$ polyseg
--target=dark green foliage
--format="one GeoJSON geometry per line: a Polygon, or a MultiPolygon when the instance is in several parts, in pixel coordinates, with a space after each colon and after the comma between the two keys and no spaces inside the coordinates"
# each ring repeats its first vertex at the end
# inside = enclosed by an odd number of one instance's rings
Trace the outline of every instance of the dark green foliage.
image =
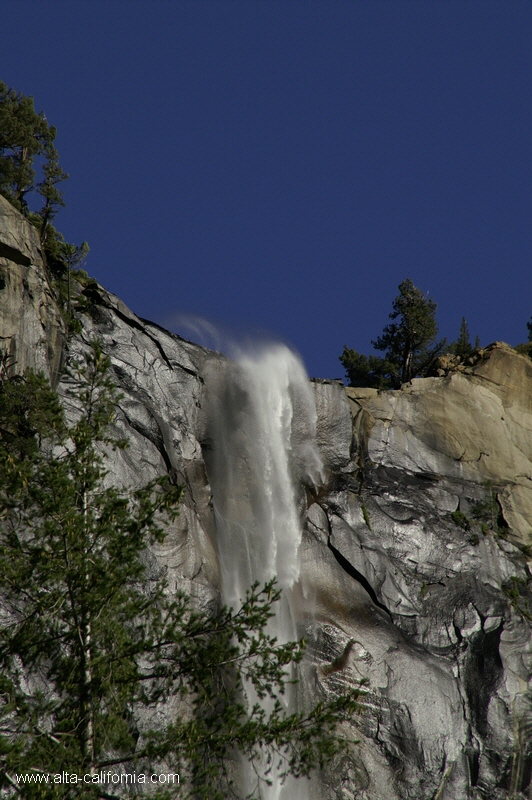
{"type": "Polygon", "coordinates": [[[8,87],[0,80],[0,193],[10,201],[14,207],[23,213],[38,231],[45,259],[60,296],[65,295],[64,304],[70,313],[69,270],[81,264],[89,251],[86,241],[80,246],[69,244],[51,223],[64,203],[63,192],[57,186],[69,177],[60,165],[58,153],[54,144],[57,129],[48,125],[44,112],[35,112],[33,98],[25,96],[8,87]],[[40,197],[43,205],[37,210],[30,210],[27,199],[33,192],[40,197]],[[41,180],[36,184],[36,160],[41,166],[41,180]]]}
{"type": "Polygon", "coordinates": [[[451,513],[451,517],[454,523],[459,527],[466,531],[469,531],[471,526],[470,520],[467,517],[462,511],[458,510],[451,513]]]}
{"type": "Polygon", "coordinates": [[[437,343],[436,338],[438,330],[435,318],[436,303],[424,295],[408,278],[399,285],[399,294],[392,303],[392,311],[388,317],[393,321],[386,325],[381,336],[371,343],[376,349],[384,352],[384,357],[362,355],[355,351],[345,347],[340,360],[344,366],[351,386],[372,386],[378,388],[400,388],[401,384],[417,377],[426,375],[436,358],[445,348],[445,339],[437,343]]]}
{"type": "Polygon", "coordinates": [[[461,322],[459,336],[457,340],[450,345],[450,352],[458,356],[462,359],[469,357],[473,353],[474,349],[471,343],[467,322],[465,317],[463,317],[461,322]]]}
{"type": "Polygon", "coordinates": [[[24,96],[0,81],[0,193],[8,199],[19,211],[26,212],[28,207],[26,195],[36,188],[34,184],[36,173],[34,167],[34,160],[37,155],[45,157],[52,152],[56,129],[49,127],[44,114],[35,112],[33,98],[24,96]]]}
{"type": "MultiPolygon", "coordinates": [[[[46,262],[52,276],[56,280],[63,278],[71,271],[82,265],[88,254],[89,250],[88,242],[84,242],[79,246],[67,243],[62,234],[57,231],[53,225],[49,223],[46,229],[44,244],[46,251],[46,262]]],[[[60,299],[65,300],[62,293],[67,292],[66,282],[63,281],[58,288],[60,292],[60,299]]]]}
{"type": "Polygon", "coordinates": [[[530,578],[524,579],[517,577],[512,577],[502,585],[502,589],[510,601],[512,606],[521,616],[529,621],[532,621],[532,611],[530,603],[531,599],[531,595],[530,578]]]}
{"type": "Polygon", "coordinates": [[[252,762],[298,777],[308,775],[313,768],[325,765],[340,748],[335,731],[340,720],[349,718],[358,708],[356,700],[358,692],[352,692],[326,704],[319,704],[305,712],[287,714],[279,699],[289,678],[286,671],[288,665],[299,661],[303,654],[303,642],[281,645],[266,633],[267,620],[272,614],[272,604],[280,598],[272,582],[261,589],[255,584],[238,612],[224,609],[212,617],[187,611],[184,621],[182,608],[172,610],[170,626],[164,637],[173,643],[165,652],[165,663],[155,658],[152,673],[162,685],[161,698],[177,692],[190,697],[190,717],[177,720],[160,733],[152,732],[146,736],[145,754],[152,760],[189,764],[193,800],[224,800],[229,796],[240,796],[225,771],[235,765],[235,753],[241,753],[252,762]],[[250,709],[244,697],[244,683],[252,683],[258,698],[269,699],[269,712],[257,701],[250,709]]]}
{"type": "Polygon", "coordinates": [[[66,763],[83,771],[94,767],[97,752],[134,746],[126,713],[133,696],[132,682],[137,672],[135,656],[139,628],[135,621],[149,601],[138,585],[144,571],[139,557],[148,542],[162,537],[154,518],[161,508],[173,508],[177,488],[152,485],[128,499],[112,488],[102,488],[106,471],[96,446],[120,447],[124,444],[106,431],[112,420],[116,395],[107,374],[108,362],[96,345],[90,359],[73,372],[74,400],[81,403],[83,414],[67,431],[49,388],[31,374],[22,381],[11,380],[2,395],[7,416],[4,425],[12,433],[13,446],[1,448],[0,512],[2,516],[0,548],[0,586],[5,620],[0,633],[0,662],[6,683],[2,747],[5,771],[21,771],[31,765],[58,772],[66,763]],[[33,429],[47,435],[46,447],[29,446],[33,429]],[[39,413],[51,407],[58,421],[53,425],[39,413]],[[10,455],[14,446],[28,456],[22,461],[10,455]],[[29,401],[26,413],[22,413],[19,388],[29,401]]]}
{"type": "MultiPolygon", "coordinates": [[[[476,546],[479,544],[480,540],[478,533],[478,529],[474,528],[475,524],[474,520],[468,518],[463,512],[458,509],[450,514],[454,523],[460,528],[470,535],[466,538],[471,545],[476,546]]],[[[484,534],[487,533],[481,525],[481,529],[484,534]]]]}
{"type": "Polygon", "coordinates": [[[392,377],[395,377],[397,373],[396,365],[386,360],[374,355],[366,356],[344,345],[344,350],[340,358],[340,360],[346,372],[350,386],[359,387],[374,387],[380,389],[384,389],[389,388],[392,384],[392,377]]]}
{"type": "Polygon", "coordinates": [[[38,188],[39,194],[43,197],[44,203],[39,213],[41,218],[41,240],[45,240],[48,224],[56,215],[60,207],[64,207],[65,205],[62,192],[58,190],[57,185],[68,178],[68,174],[64,172],[59,163],[59,157],[57,151],[51,142],[46,145],[45,152],[46,160],[43,166],[43,179],[38,188]]]}
{"type": "Polygon", "coordinates": [[[515,346],[514,349],[517,353],[527,356],[532,357],[532,342],[525,342],[527,343],[522,343],[515,346]]]}
{"type": "Polygon", "coordinates": [[[485,485],[486,494],[484,498],[473,505],[471,509],[471,517],[481,524],[481,528],[484,533],[491,531],[500,536],[505,536],[508,532],[508,525],[504,517],[497,493],[489,481],[485,485]]]}
{"type": "MultiPolygon", "coordinates": [[[[20,462],[37,455],[41,438],[49,438],[64,431],[64,424],[62,410],[56,394],[50,387],[47,381],[41,376],[29,371],[23,376],[8,377],[8,367],[0,371],[0,442],[3,458],[8,458],[20,462]]],[[[8,360],[4,354],[2,364],[7,366],[8,360]]]]}
{"type": "MultiPolygon", "coordinates": [[[[118,396],[109,375],[109,362],[96,342],[86,360],[72,368],[70,400],[76,420],[67,427],[55,395],[41,378],[30,373],[23,378],[8,378],[4,369],[0,392],[0,593],[3,602],[0,624],[0,789],[14,793],[15,775],[33,770],[59,774],[63,769],[81,775],[102,770],[152,772],[169,768],[187,777],[177,790],[178,797],[199,800],[224,800],[233,792],[230,776],[238,751],[251,760],[281,761],[286,772],[299,776],[324,763],[339,749],[336,724],[356,712],[357,691],[301,713],[287,714],[278,700],[291,676],[287,669],[302,658],[303,642],[280,644],[265,629],[279,595],[273,582],[262,588],[252,586],[241,609],[195,610],[186,595],[170,590],[163,574],[148,579],[145,568],[148,545],[165,540],[162,523],[175,517],[181,489],[167,480],[157,480],[128,495],[107,484],[106,456],[127,444],[111,433],[118,396]],[[141,709],[173,712],[161,717],[155,730],[139,722],[141,709]],[[257,703],[248,709],[243,686],[252,683],[258,698],[270,698],[269,712],[257,703]]],[[[17,795],[29,798],[118,797],[108,785],[18,785],[17,795]]],[[[155,797],[169,797],[177,794],[160,790],[155,797]]]]}
{"type": "Polygon", "coordinates": [[[33,98],[25,96],[8,87],[0,80],[0,193],[5,197],[20,211],[30,218],[33,223],[38,229],[43,242],[47,225],[55,216],[60,207],[64,207],[63,193],[56,186],[67,179],[68,175],[59,164],[59,158],[54,142],[56,135],[56,127],[50,127],[43,112],[36,113],[33,98]],[[44,200],[41,209],[36,213],[30,213],[26,196],[34,191],[44,200]],[[35,163],[36,157],[42,164],[42,180],[35,185],[36,174],[35,163]]]}
{"type": "Polygon", "coordinates": [[[399,293],[392,305],[393,310],[388,317],[393,321],[385,327],[381,336],[371,344],[378,350],[384,351],[386,359],[396,365],[398,371],[394,377],[397,386],[417,376],[424,375],[437,356],[441,353],[445,345],[445,341],[436,342],[438,327],[435,319],[436,303],[427,297],[409,279],[405,279],[399,286],[399,293]]]}
{"type": "Polygon", "coordinates": [[[469,537],[470,543],[475,545],[479,543],[478,530],[484,535],[494,534],[499,537],[505,537],[508,532],[508,524],[504,518],[498,497],[490,482],[486,482],[485,487],[486,493],[484,497],[472,505],[469,512],[469,517],[460,510],[452,511],[451,516],[454,523],[465,531],[472,533],[469,537]]]}
{"type": "Polygon", "coordinates": [[[532,358],[532,316],[527,325],[527,341],[519,344],[514,347],[515,351],[521,354],[532,358]]]}
{"type": "Polygon", "coordinates": [[[84,263],[89,251],[88,243],[84,242],[79,246],[66,242],[62,234],[56,231],[55,227],[50,222],[46,229],[44,248],[45,247],[47,265],[53,280],[59,305],[64,309],[66,321],[70,332],[81,332],[81,326],[78,319],[73,316],[71,290],[72,273],[84,263]]]}

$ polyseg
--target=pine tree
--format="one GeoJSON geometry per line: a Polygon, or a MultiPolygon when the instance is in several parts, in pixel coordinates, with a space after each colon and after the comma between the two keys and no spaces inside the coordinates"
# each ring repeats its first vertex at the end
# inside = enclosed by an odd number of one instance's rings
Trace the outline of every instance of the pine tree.
{"type": "Polygon", "coordinates": [[[35,188],[34,183],[36,176],[34,161],[36,156],[49,157],[50,153],[55,153],[53,142],[57,131],[48,125],[44,114],[35,112],[33,98],[16,92],[0,81],[0,194],[4,195],[18,210],[27,214],[28,210],[26,195],[35,188]]]}
{"type": "Polygon", "coordinates": [[[345,370],[350,386],[357,387],[371,387],[379,389],[385,389],[390,388],[392,379],[397,373],[397,368],[395,364],[387,360],[374,355],[367,356],[363,354],[359,353],[355,350],[345,346],[340,360],[345,370]]]}
{"type": "MultiPolygon", "coordinates": [[[[279,593],[273,584],[252,587],[240,609],[196,610],[183,593],[170,592],[163,573],[148,578],[145,565],[148,546],[164,540],[163,522],[175,517],[181,488],[162,479],[128,495],[107,484],[106,456],[127,444],[112,432],[118,395],[109,374],[109,362],[95,342],[85,360],[71,371],[71,401],[78,413],[72,425],[66,425],[58,399],[43,379],[30,373],[22,378],[8,378],[4,370],[0,387],[0,556],[0,788],[26,798],[110,798],[124,796],[112,786],[94,782],[102,770],[144,773],[178,765],[187,778],[177,791],[179,797],[200,800],[223,800],[238,789],[230,784],[236,751],[251,760],[282,761],[287,774],[306,775],[339,749],[335,726],[356,711],[357,691],[302,713],[286,714],[278,700],[288,679],[287,667],[303,657],[302,641],[279,645],[265,630],[279,593]],[[91,780],[80,784],[27,784],[17,781],[17,774],[47,775],[65,770],[91,780]],[[269,697],[274,705],[269,713],[258,705],[247,707],[244,686],[251,681],[259,698],[269,697]],[[160,720],[154,729],[146,720],[152,715],[160,720]],[[174,713],[157,714],[166,707],[174,713]]],[[[176,791],[161,789],[152,797],[176,797],[176,791]]]]}
{"type": "Polygon", "coordinates": [[[69,177],[59,163],[59,156],[54,143],[57,132],[55,126],[49,126],[44,113],[35,111],[33,98],[16,91],[0,81],[0,194],[7,198],[17,210],[21,211],[38,231],[46,264],[56,284],[60,300],[64,301],[70,314],[70,271],[79,265],[87,255],[89,249],[86,241],[80,246],[68,244],[52,223],[61,207],[65,206],[63,192],[57,187],[69,177]],[[43,200],[39,210],[31,210],[26,197],[34,192],[43,200]],[[37,183],[36,162],[41,164],[41,180],[37,183]]]}
{"type": "MultiPolygon", "coordinates": [[[[45,151],[46,160],[43,166],[43,179],[39,184],[37,190],[45,202],[39,212],[41,219],[40,233],[41,241],[46,241],[47,226],[56,215],[61,207],[65,207],[63,192],[58,189],[57,185],[65,180],[69,177],[59,164],[59,156],[53,144],[53,139],[45,145],[45,151]]],[[[55,129],[53,129],[54,137],[55,139],[55,129]]]]}
{"type": "Polygon", "coordinates": [[[381,335],[371,343],[377,350],[384,351],[384,358],[372,355],[364,356],[346,347],[339,359],[345,368],[350,385],[357,386],[364,385],[379,388],[400,388],[401,384],[417,377],[426,375],[432,364],[445,347],[445,340],[436,341],[438,329],[435,317],[436,303],[424,295],[408,278],[399,285],[399,294],[392,303],[392,312],[388,315],[392,322],[385,326],[381,335]]]}
{"type": "Polygon", "coordinates": [[[383,333],[371,344],[378,350],[385,351],[385,358],[397,367],[395,382],[396,386],[426,372],[429,366],[442,351],[446,341],[436,342],[438,329],[435,317],[436,303],[424,295],[408,278],[399,285],[399,294],[393,302],[389,318],[394,321],[383,328],[383,333]]]}
{"type": "Polygon", "coordinates": [[[451,344],[450,349],[452,353],[464,359],[470,356],[474,349],[471,343],[467,322],[465,317],[462,317],[460,328],[459,336],[457,340],[451,344]]]}

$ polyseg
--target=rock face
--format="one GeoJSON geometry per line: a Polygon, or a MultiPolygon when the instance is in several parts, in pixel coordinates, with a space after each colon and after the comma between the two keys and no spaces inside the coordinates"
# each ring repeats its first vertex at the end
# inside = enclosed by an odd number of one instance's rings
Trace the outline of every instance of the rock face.
{"type": "Polygon", "coordinates": [[[3,351],[8,353],[20,372],[29,367],[45,373],[55,384],[59,377],[65,331],[65,325],[55,301],[45,273],[37,232],[5,198],[0,195],[0,345],[3,351]]]}
{"type": "MultiPolygon", "coordinates": [[[[532,706],[532,645],[528,558],[532,512],[532,362],[501,343],[486,349],[468,369],[410,383],[397,392],[344,388],[339,382],[313,381],[318,415],[318,443],[327,472],[323,485],[314,490],[300,487],[305,530],[301,551],[304,597],[300,623],[310,640],[301,693],[312,702],[364,679],[367,683],[361,711],[345,731],[350,749],[310,782],[309,798],[331,800],[496,800],[530,797],[532,706]]],[[[117,424],[130,439],[130,449],[115,454],[113,481],[132,488],[163,472],[171,472],[186,489],[180,517],[154,556],[167,567],[172,582],[201,599],[218,594],[220,578],[211,488],[203,454],[209,443],[209,400],[230,373],[226,359],[135,316],[116,297],[94,285],[73,287],[83,332],[68,343],[66,360],[77,357],[95,335],[102,340],[122,395],[117,424]]],[[[16,220],[2,225],[1,241],[5,244],[0,269],[11,294],[2,298],[3,335],[15,340],[17,354],[34,350],[43,356],[26,362],[51,368],[61,326],[50,322],[55,314],[26,223],[16,220]],[[16,328],[17,308],[32,323],[16,328]]],[[[62,376],[58,390],[68,388],[68,377],[62,376]]]]}
{"type": "MultiPolygon", "coordinates": [[[[337,582],[331,566],[317,576],[319,617],[324,623],[320,639],[338,655],[348,642],[353,642],[347,674],[369,678],[365,708],[357,724],[362,737],[353,762],[353,798],[500,798],[529,796],[531,697],[529,683],[532,671],[527,555],[530,542],[532,456],[530,402],[532,387],[532,363],[504,344],[490,346],[469,373],[450,373],[444,377],[414,380],[399,391],[381,392],[330,385],[318,387],[319,393],[347,397],[355,427],[351,462],[331,464],[331,491],[309,510],[310,568],[316,571],[318,542],[329,547],[338,564],[354,579],[351,584],[337,582]]],[[[331,427],[340,431],[340,401],[331,427]]],[[[326,412],[323,416],[324,439],[331,425],[326,412]]],[[[345,443],[343,435],[334,449],[338,454],[345,443]]]]}

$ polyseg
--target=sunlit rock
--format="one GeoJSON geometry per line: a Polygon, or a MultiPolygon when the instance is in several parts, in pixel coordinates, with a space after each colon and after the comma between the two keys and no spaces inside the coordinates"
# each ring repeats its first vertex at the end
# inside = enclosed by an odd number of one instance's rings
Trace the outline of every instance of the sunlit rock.
{"type": "MultiPolygon", "coordinates": [[[[530,797],[532,706],[532,649],[528,559],[532,524],[532,362],[499,342],[458,366],[450,359],[435,377],[415,380],[396,392],[343,388],[338,382],[312,381],[316,412],[316,442],[325,470],[318,481],[314,445],[305,451],[313,462],[306,465],[301,448],[294,449],[289,468],[301,521],[300,580],[293,590],[297,631],[309,638],[307,660],[302,666],[301,699],[310,703],[366,681],[361,712],[343,732],[350,747],[302,790],[308,800],[497,800],[530,797]]],[[[222,424],[232,423],[237,438],[248,430],[237,422],[247,403],[233,377],[235,365],[220,354],[190,343],[134,315],[120,300],[99,287],[76,286],[72,305],[83,326],[82,334],[69,339],[64,360],[76,359],[94,336],[100,337],[122,395],[117,425],[130,441],[129,449],[115,453],[109,480],[133,488],[166,471],[185,488],[181,512],[164,543],[153,552],[154,569],[166,568],[170,585],[190,591],[199,605],[220,597],[222,586],[220,551],[210,475],[222,424]]],[[[15,211],[13,224],[0,216],[1,258],[5,287],[1,290],[3,337],[14,346],[20,370],[26,363],[54,372],[62,326],[42,273],[33,233],[15,211]]],[[[244,445],[234,455],[242,460],[251,492],[264,475],[254,474],[244,445]]],[[[242,508],[244,525],[249,510],[244,497],[220,498],[242,508]]],[[[293,425],[304,432],[303,417],[296,412],[293,425]]],[[[65,374],[58,387],[63,394],[69,385],[65,374]]]]}

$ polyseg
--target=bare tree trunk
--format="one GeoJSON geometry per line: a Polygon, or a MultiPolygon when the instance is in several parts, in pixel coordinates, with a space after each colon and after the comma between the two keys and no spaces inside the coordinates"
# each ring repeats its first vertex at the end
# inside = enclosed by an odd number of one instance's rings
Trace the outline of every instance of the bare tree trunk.
{"type": "Polygon", "coordinates": [[[92,673],[91,632],[91,624],[86,619],[83,623],[82,638],[82,656],[83,660],[82,673],[82,712],[83,716],[82,729],[82,743],[84,760],[91,772],[95,770],[95,743],[94,720],[94,707],[92,687],[92,683],[93,677],[92,673]]]}
{"type": "MultiPolygon", "coordinates": [[[[87,618],[87,610],[83,609],[81,637],[83,666],[82,684],[83,706],[83,754],[90,771],[94,772],[96,767],[95,760],[94,700],[93,695],[92,654],[92,628],[90,618],[87,618]]],[[[88,526],[87,522],[88,512],[88,500],[86,491],[83,497],[83,507],[85,542],[88,542],[88,526]]],[[[89,576],[86,569],[85,576],[85,590],[89,586],[89,576]]]]}
{"type": "Polygon", "coordinates": [[[401,382],[404,383],[410,380],[412,376],[412,371],[413,349],[409,346],[405,354],[401,374],[401,382]]]}

